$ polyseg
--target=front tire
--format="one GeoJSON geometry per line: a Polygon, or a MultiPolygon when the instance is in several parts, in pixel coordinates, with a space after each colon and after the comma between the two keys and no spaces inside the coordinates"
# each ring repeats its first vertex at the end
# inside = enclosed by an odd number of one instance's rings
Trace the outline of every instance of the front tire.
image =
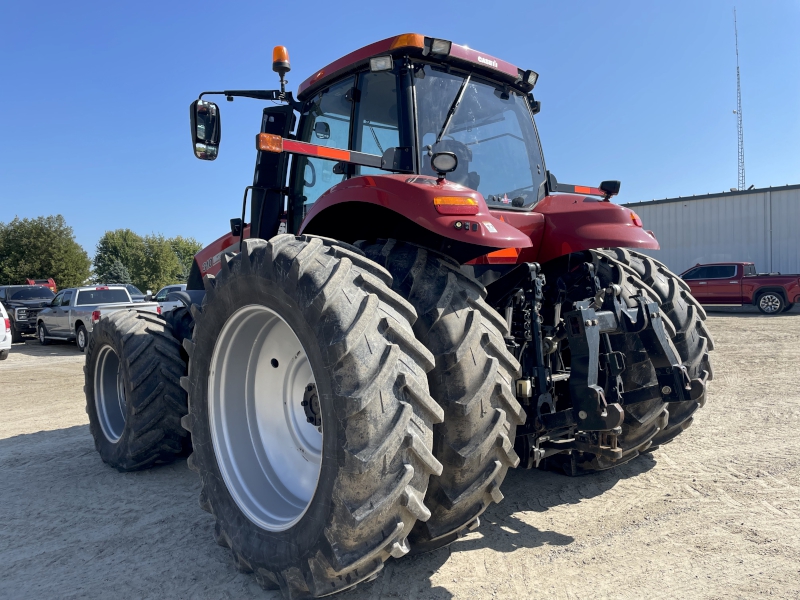
{"type": "Polygon", "coordinates": [[[181,427],[180,420],[186,413],[186,395],[180,386],[180,378],[185,372],[185,364],[181,358],[178,344],[167,325],[154,314],[130,309],[113,313],[97,322],[87,347],[84,386],[91,432],[97,449],[103,461],[122,472],[148,468],[157,463],[169,463],[183,453],[189,444],[188,433],[181,427]]]}
{"type": "Polygon", "coordinates": [[[47,332],[45,327],[43,323],[39,323],[37,329],[37,333],[38,339],[41,345],[44,346],[48,345],[51,341],[47,339],[47,332]]]}
{"type": "Polygon", "coordinates": [[[20,343],[24,341],[22,334],[18,330],[13,319],[10,319],[10,323],[12,343],[20,343]]]}
{"type": "Polygon", "coordinates": [[[390,290],[391,276],[351,246],[308,236],[278,235],[270,241],[247,239],[239,256],[224,257],[218,277],[205,276],[206,295],[201,308],[193,305],[194,333],[184,344],[190,357],[188,376],[181,382],[189,392],[189,414],[183,422],[193,435],[194,450],[188,465],[202,477],[201,507],[215,515],[217,542],[231,549],[238,570],[253,573],[264,588],[280,588],[287,598],[317,597],[341,591],[375,575],[390,556],[401,557],[409,551],[407,539],[414,524],[431,516],[423,501],[430,473],[439,474],[442,468],[431,452],[433,424],[442,421],[443,413],[429,395],[425,373],[433,367],[433,357],[414,337],[411,324],[417,317],[412,307],[390,290]]]}

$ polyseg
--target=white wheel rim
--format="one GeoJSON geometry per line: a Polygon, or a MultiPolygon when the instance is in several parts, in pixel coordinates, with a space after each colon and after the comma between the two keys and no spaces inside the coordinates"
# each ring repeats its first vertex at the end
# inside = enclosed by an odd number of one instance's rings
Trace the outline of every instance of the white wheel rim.
{"type": "Polygon", "coordinates": [[[78,343],[79,347],[83,348],[85,344],[85,338],[84,331],[80,330],[78,334],[78,343]]]}
{"type": "Polygon", "coordinates": [[[45,334],[43,326],[40,326],[39,329],[39,338],[42,343],[45,341],[45,334]]]}
{"type": "Polygon", "coordinates": [[[316,382],[306,353],[298,337],[282,317],[270,309],[259,305],[249,305],[238,310],[228,319],[215,344],[208,381],[210,427],[216,459],[228,490],[239,508],[254,524],[268,531],[282,531],[290,528],[302,518],[311,503],[320,476],[322,449],[322,427],[309,423],[307,411],[302,404],[308,386],[315,386],[316,382]]]}
{"type": "Polygon", "coordinates": [[[111,346],[106,345],[100,349],[97,360],[94,377],[94,391],[96,411],[102,432],[110,442],[115,443],[119,440],[124,430],[126,418],[126,400],[124,380],[124,375],[117,355],[111,346]]]}
{"type": "Polygon", "coordinates": [[[778,297],[772,294],[765,294],[760,300],[759,304],[762,309],[766,312],[771,313],[777,312],[780,307],[780,301],[778,297]]]}

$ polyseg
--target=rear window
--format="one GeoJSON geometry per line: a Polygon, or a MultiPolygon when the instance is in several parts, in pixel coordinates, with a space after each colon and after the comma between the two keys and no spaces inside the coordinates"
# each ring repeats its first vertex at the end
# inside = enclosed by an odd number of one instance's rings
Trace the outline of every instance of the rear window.
{"type": "Polygon", "coordinates": [[[112,303],[125,303],[130,301],[128,294],[124,289],[111,289],[107,290],[88,290],[80,291],[75,305],[86,305],[112,303]]]}
{"type": "Polygon", "coordinates": [[[11,292],[10,299],[13,300],[53,299],[55,295],[49,288],[38,287],[32,287],[22,288],[16,291],[11,292]]]}
{"type": "Polygon", "coordinates": [[[752,265],[745,265],[744,268],[745,270],[744,275],[748,276],[755,275],[756,275],[756,271],[755,266],[751,264],[752,265]]]}

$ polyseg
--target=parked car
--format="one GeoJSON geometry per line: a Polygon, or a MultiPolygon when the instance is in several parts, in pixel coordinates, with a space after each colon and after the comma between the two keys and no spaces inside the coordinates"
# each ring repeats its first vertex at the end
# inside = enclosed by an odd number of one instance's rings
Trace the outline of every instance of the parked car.
{"type": "Polygon", "coordinates": [[[132,302],[147,302],[151,301],[152,291],[148,290],[144,293],[140,291],[137,287],[132,284],[112,283],[98,283],[97,286],[122,287],[126,288],[130,295],[132,302]]]}
{"type": "Polygon", "coordinates": [[[162,314],[170,311],[180,306],[185,306],[185,302],[173,297],[169,297],[169,294],[186,290],[187,286],[186,284],[173,284],[162,287],[153,298],[154,301],[159,302],[162,310],[162,314]]]}
{"type": "Polygon", "coordinates": [[[800,275],[783,275],[779,273],[757,273],[754,263],[743,262],[739,263],[726,263],[700,264],[685,271],[681,276],[691,289],[692,294],[701,304],[723,306],[756,305],[763,314],[777,314],[791,309],[795,303],[800,302],[800,275]]]}
{"type": "Polygon", "coordinates": [[[0,360],[4,360],[8,357],[12,343],[11,338],[10,318],[6,312],[4,306],[0,303],[0,360]]]}
{"type": "Polygon", "coordinates": [[[12,285],[8,286],[0,286],[0,302],[4,307],[10,321],[11,338],[13,343],[23,342],[23,334],[36,332],[37,315],[42,308],[50,303],[55,295],[51,290],[43,286],[21,285],[12,285]]]}
{"type": "Polygon", "coordinates": [[[68,288],[58,293],[48,306],[38,314],[37,331],[40,343],[45,345],[52,339],[75,341],[80,350],[84,352],[94,325],[105,315],[121,310],[130,309],[152,312],[160,314],[160,307],[157,302],[134,303],[127,289],[121,286],[88,286],[90,287],[68,288]]]}
{"type": "Polygon", "coordinates": [[[25,280],[27,285],[37,285],[49,288],[53,293],[57,293],[58,289],[53,278],[43,279],[33,279],[29,278],[25,280]]]}

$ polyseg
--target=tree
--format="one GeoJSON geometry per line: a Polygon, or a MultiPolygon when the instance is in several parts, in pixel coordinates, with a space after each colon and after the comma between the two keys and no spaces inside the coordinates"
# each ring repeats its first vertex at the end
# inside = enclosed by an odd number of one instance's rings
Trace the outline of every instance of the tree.
{"type": "Polygon", "coordinates": [[[129,229],[119,229],[110,231],[106,231],[97,244],[94,260],[95,281],[103,283],[124,283],[116,280],[113,270],[116,263],[121,263],[129,273],[129,279],[136,280],[136,274],[135,265],[143,261],[144,243],[143,238],[129,229]]]}
{"type": "Polygon", "coordinates": [[[181,271],[179,275],[178,281],[187,282],[194,256],[203,248],[201,244],[193,238],[185,238],[181,236],[176,236],[168,240],[181,265],[181,271]]]}
{"type": "Polygon", "coordinates": [[[132,279],[128,270],[120,260],[116,260],[106,272],[106,278],[102,281],[110,283],[128,284],[132,283],[132,279]]]}
{"type": "Polygon", "coordinates": [[[60,288],[82,285],[89,278],[91,263],[85,250],[75,241],[73,229],[67,225],[63,215],[52,215],[28,219],[16,219],[6,224],[0,222],[0,284],[24,284],[26,278],[46,279],[52,277],[60,288]]]}
{"type": "Polygon", "coordinates": [[[159,233],[143,237],[143,253],[134,260],[133,274],[134,284],[142,290],[150,289],[154,292],[165,285],[176,282],[181,274],[182,266],[168,239],[159,233]]]}

